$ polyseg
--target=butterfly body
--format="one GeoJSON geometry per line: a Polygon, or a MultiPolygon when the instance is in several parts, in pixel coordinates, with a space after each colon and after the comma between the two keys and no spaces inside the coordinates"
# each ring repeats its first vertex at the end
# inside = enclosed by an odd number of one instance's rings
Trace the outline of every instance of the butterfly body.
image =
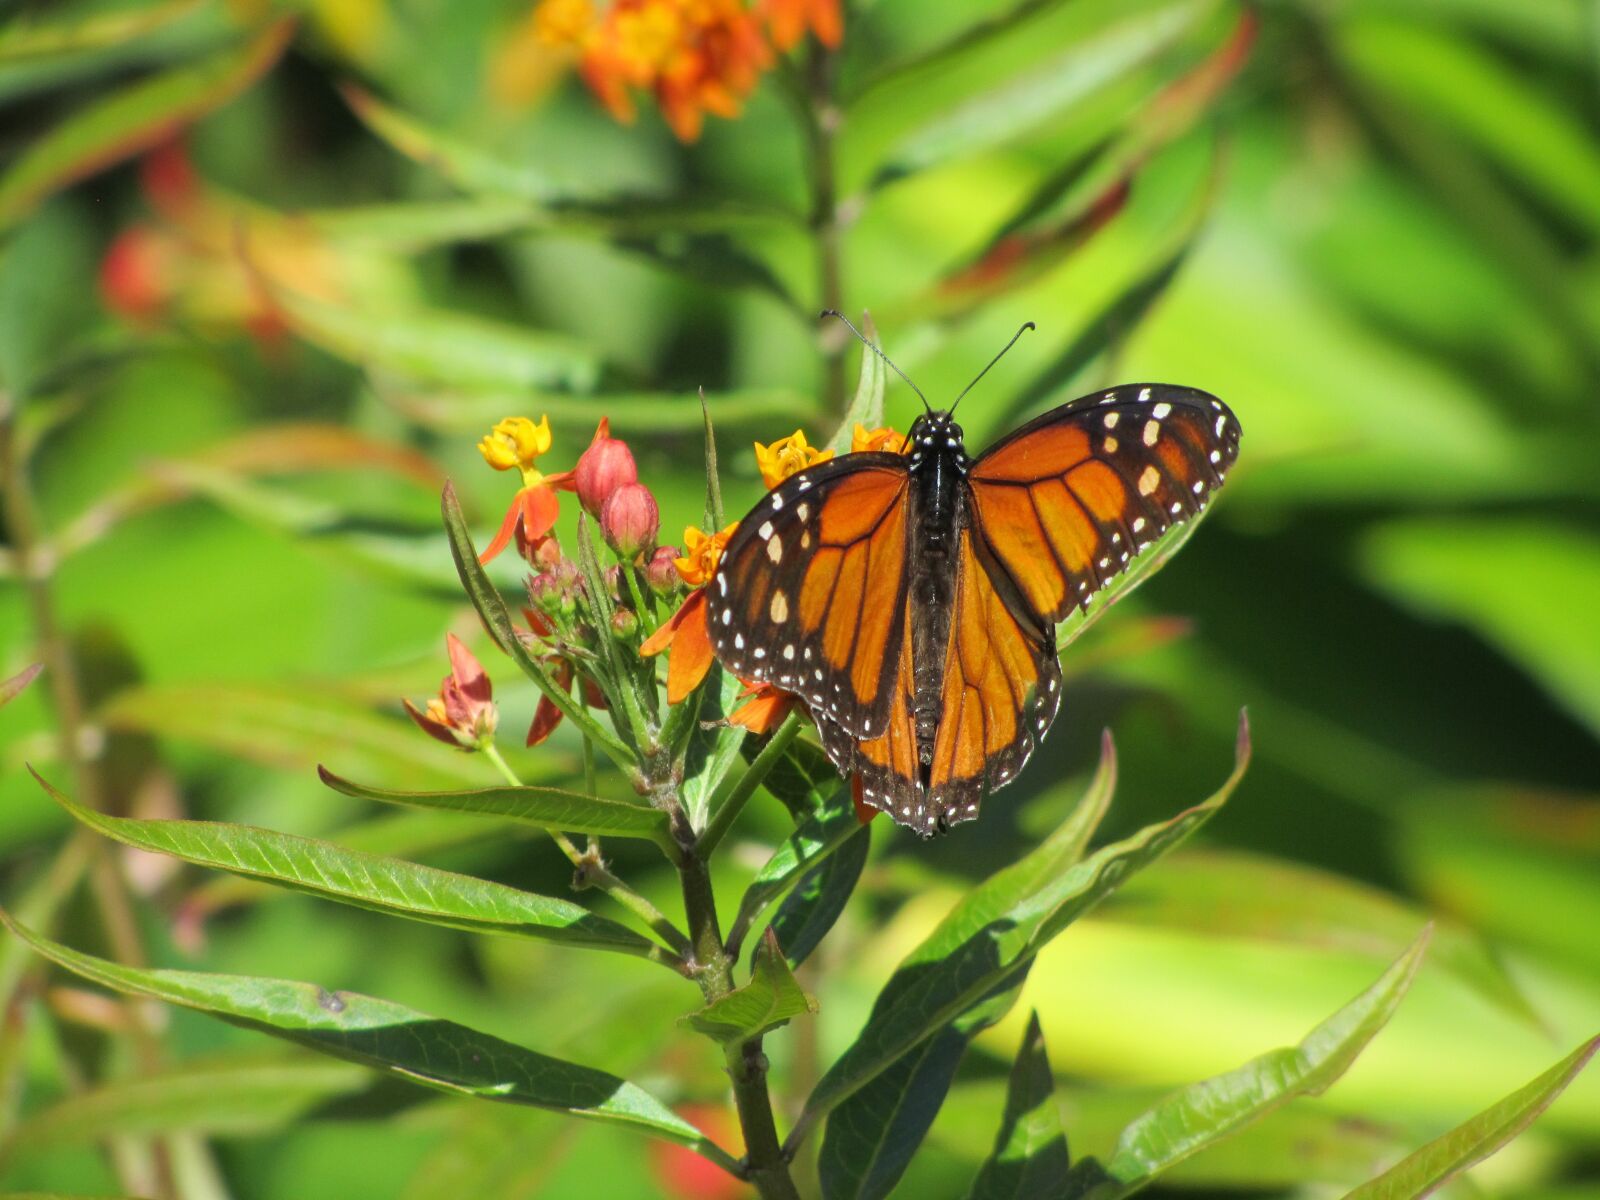
{"type": "Polygon", "coordinates": [[[731,538],[712,579],[708,627],[713,648],[727,670],[796,693],[809,706],[825,749],[841,774],[858,778],[863,800],[925,836],[976,816],[984,794],[1013,780],[1055,717],[1061,698],[1055,624],[1082,607],[1172,526],[1198,514],[1238,453],[1239,425],[1219,399],[1191,388],[1135,384],[1082,398],[1029,422],[972,459],[950,413],[930,411],[912,424],[906,455],[872,452],[845,455],[807,468],[783,482],[754,507],[731,538]]]}

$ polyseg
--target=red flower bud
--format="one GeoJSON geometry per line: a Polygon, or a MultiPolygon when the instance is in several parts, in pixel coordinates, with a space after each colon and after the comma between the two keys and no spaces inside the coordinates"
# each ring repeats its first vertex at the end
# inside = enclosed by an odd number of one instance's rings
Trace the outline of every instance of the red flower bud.
{"type": "Polygon", "coordinates": [[[553,615],[562,611],[563,589],[555,575],[547,571],[529,579],[527,585],[529,599],[533,606],[542,613],[553,615]]]}
{"type": "Polygon", "coordinates": [[[619,556],[630,561],[642,552],[650,550],[654,545],[660,522],[658,506],[650,491],[642,484],[627,483],[614,490],[605,502],[600,515],[601,530],[608,544],[619,556]]]}
{"type": "Polygon", "coordinates": [[[656,549],[644,567],[643,574],[648,587],[658,596],[665,598],[676,594],[681,584],[681,578],[675,564],[679,552],[675,547],[663,546],[656,549]]]}
{"type": "Polygon", "coordinates": [[[562,561],[563,556],[558,542],[553,534],[547,534],[526,547],[524,554],[526,561],[536,570],[548,570],[562,561]]]}
{"type": "Polygon", "coordinates": [[[590,445],[580,457],[574,471],[575,485],[581,505],[592,516],[599,517],[606,502],[620,487],[638,482],[637,468],[630,449],[623,441],[611,437],[609,433],[609,418],[603,418],[590,445]]]}

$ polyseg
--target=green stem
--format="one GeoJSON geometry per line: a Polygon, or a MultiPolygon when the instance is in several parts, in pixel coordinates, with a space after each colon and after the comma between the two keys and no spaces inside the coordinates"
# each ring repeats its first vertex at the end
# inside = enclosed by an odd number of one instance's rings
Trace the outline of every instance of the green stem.
{"type": "MultiPolygon", "coordinates": [[[[817,264],[819,308],[845,312],[842,264],[842,229],[836,177],[835,138],[843,115],[833,96],[834,58],[823,46],[812,45],[807,62],[801,118],[807,145],[811,193],[809,221],[817,264]]],[[[821,333],[824,358],[824,399],[829,411],[842,415],[848,398],[844,356],[847,341],[842,331],[830,328],[821,333]]]]}
{"type": "Polygon", "coordinates": [[[713,815],[695,847],[696,854],[707,859],[732,826],[744,806],[799,733],[803,723],[798,712],[791,712],[742,775],[718,791],[727,793],[718,806],[717,797],[712,799],[713,815]]]}
{"type": "MultiPolygon", "coordinates": [[[[648,900],[611,873],[598,853],[598,844],[593,845],[589,854],[582,851],[560,830],[549,830],[549,834],[574,867],[577,886],[598,888],[636,916],[676,955],[681,956],[692,952],[690,940],[648,900]]],[[[512,787],[522,787],[523,783],[492,742],[486,742],[480,750],[512,787]]],[[[687,973],[687,965],[679,959],[675,968],[687,973]]]]}

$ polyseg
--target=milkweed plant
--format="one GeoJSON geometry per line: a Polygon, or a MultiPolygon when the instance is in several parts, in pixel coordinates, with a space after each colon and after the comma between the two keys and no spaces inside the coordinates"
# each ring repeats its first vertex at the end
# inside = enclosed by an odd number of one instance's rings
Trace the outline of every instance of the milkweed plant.
{"type": "MultiPolygon", "coordinates": [[[[719,665],[707,633],[705,590],[749,497],[723,497],[715,405],[702,395],[705,501],[679,538],[664,540],[662,507],[629,442],[650,435],[642,424],[513,413],[491,427],[476,448],[506,485],[504,519],[475,527],[448,483],[441,499],[448,553],[482,636],[444,635],[437,695],[399,699],[416,730],[470,757],[481,781],[452,791],[379,788],[333,756],[320,770],[324,785],[363,803],[535,832],[571,864],[570,887],[549,893],[323,840],[232,823],[124,816],[40,769],[37,783],[86,830],[138,849],[401,920],[545,943],[555,955],[609,954],[634,960],[626,970],[672,977],[677,1003],[650,1016],[678,1048],[637,1080],[548,1053],[535,1034],[514,1042],[459,1019],[319,982],[146,966],[138,953],[100,957],[53,939],[28,910],[2,916],[12,938],[103,989],[188,1008],[469,1102],[542,1108],[576,1121],[609,1123],[650,1142],[657,1182],[671,1196],[857,1199],[888,1196],[911,1168],[974,1040],[1028,1001],[1034,959],[1092,908],[1216,817],[1245,776],[1251,742],[1241,713],[1233,770],[1209,796],[1178,797],[1166,818],[1113,841],[1097,834],[1117,789],[1111,735],[1076,805],[1024,853],[964,890],[880,978],[869,1004],[842,992],[820,948],[852,903],[875,846],[912,835],[877,816],[822,752],[804,704],[772,685],[741,680],[719,665]],[[579,782],[550,787],[540,760],[580,747],[579,782]],[[798,1040],[838,1051],[814,1073],[802,1068],[798,1040]],[[850,1030],[819,1040],[818,1015],[838,1005],[850,1030]],[[773,837],[728,835],[757,807],[773,837]],[[666,867],[677,883],[669,893],[640,880],[666,867]],[[726,1084],[700,1086],[710,1059],[726,1084]]],[[[846,38],[840,0],[546,0],[530,9],[531,37],[570,64],[608,114],[630,123],[647,97],[680,141],[700,138],[707,118],[735,120],[765,75],[779,74],[798,95],[814,173],[821,301],[837,305],[839,208],[828,157],[839,110],[811,102],[832,86],[830,55],[846,38]]],[[[1041,1022],[1027,1019],[1006,1085],[985,1117],[992,1148],[973,1176],[949,1185],[975,1199],[1111,1200],[1131,1194],[1296,1098],[1327,1089],[1383,1028],[1415,977],[1430,935],[1422,930],[1398,960],[1301,1040],[1153,1101],[1096,1156],[1081,1154],[1058,1106],[1041,1022]]],[[[131,321],[188,315],[237,325],[270,342],[286,329],[338,349],[355,326],[330,324],[326,281],[339,262],[300,226],[253,211],[201,184],[170,145],[150,156],[142,181],[162,224],[126,230],[100,268],[106,305],[131,321]]],[[[1100,144],[924,298],[941,319],[959,319],[1068,254],[1120,210],[1130,178],[1160,145],[1200,120],[1240,67],[1256,30],[1248,10],[1218,48],[1131,125],[1125,141],[1100,144]]],[[[884,419],[884,365],[865,353],[853,393],[841,372],[842,343],[823,343],[826,404],[844,419],[754,445],[754,465],[766,489],[838,454],[904,451],[904,436],[884,419]]],[[[1422,1196],[1520,1131],[1587,1061],[1592,1042],[1519,1092],[1347,1194],[1359,1198],[1422,1196]]],[[[436,162],[467,188],[482,164],[350,88],[351,108],[404,152],[436,162]]],[[[1058,633],[1062,650],[1170,556],[1195,525],[1178,527],[1058,633]]],[[[909,143],[884,179],[986,138],[968,120],[909,143]]],[[[10,534],[23,575],[44,580],[22,518],[32,512],[20,469],[8,473],[10,534]]],[[[1181,261],[1182,248],[1124,306],[1106,312],[1100,333],[1135,322],[1181,261]]],[[[231,70],[265,71],[290,34],[275,24],[231,70]]],[[[1074,345],[1055,369],[1070,377],[1093,351],[1074,345]]],[[[0,687],[0,704],[32,683],[37,667],[0,687]]],[[[576,1016],[591,1000],[577,988],[562,1001],[576,1016]]],[[[59,685],[71,666],[59,656],[45,664],[59,685]]],[[[82,739],[64,726],[68,757],[82,739]]]]}

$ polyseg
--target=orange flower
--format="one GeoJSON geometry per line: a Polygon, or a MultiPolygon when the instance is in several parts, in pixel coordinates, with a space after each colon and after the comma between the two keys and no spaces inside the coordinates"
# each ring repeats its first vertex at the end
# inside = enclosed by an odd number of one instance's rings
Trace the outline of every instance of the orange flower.
{"type": "Polygon", "coordinates": [[[685,556],[673,560],[678,572],[685,583],[694,588],[705,587],[713,575],[722,553],[738,524],[734,522],[715,534],[707,534],[694,527],[686,527],[684,536],[685,556]]]}
{"type": "Polygon", "coordinates": [[[497,471],[519,469],[523,484],[513,498],[499,529],[489,545],[479,556],[480,563],[487,563],[503,551],[515,534],[523,546],[534,547],[551,532],[559,512],[558,490],[574,490],[572,471],[545,476],[534,465],[535,460],[549,450],[552,441],[547,415],[536,424],[524,416],[501,420],[477,446],[486,462],[497,471]]]}
{"type": "Polygon", "coordinates": [[[781,52],[791,49],[804,37],[808,27],[820,42],[831,49],[837,47],[842,40],[843,22],[840,0],[763,0],[761,11],[767,22],[772,43],[781,52]]]}
{"type": "Polygon", "coordinates": [[[769,489],[775,488],[786,479],[806,468],[834,457],[832,449],[819,449],[810,446],[803,431],[797,430],[794,434],[765,446],[755,442],[755,453],[763,481],[769,489]]]}
{"type": "Polygon", "coordinates": [[[631,89],[651,90],[673,132],[684,142],[698,138],[705,112],[733,118],[774,58],[756,16],[738,0],[617,0],[597,18],[590,7],[575,0],[543,0],[537,16],[540,32],[550,44],[576,46],[580,52],[580,71],[589,87],[619,121],[631,122],[635,114],[631,89]]]}
{"type": "Polygon", "coordinates": [[[668,663],[667,696],[669,705],[680,703],[703,681],[714,660],[707,624],[707,598],[704,588],[697,588],[671,617],[642,644],[640,651],[641,657],[652,657],[671,648],[668,663]]]}
{"type": "Polygon", "coordinates": [[[896,454],[905,454],[909,447],[906,437],[891,427],[879,427],[868,431],[859,421],[853,427],[851,453],[872,452],[884,452],[896,454]]]}
{"type": "Polygon", "coordinates": [[[728,717],[728,724],[743,727],[757,734],[765,734],[782,722],[795,705],[795,696],[767,683],[748,683],[740,698],[746,701],[728,717]]]}

